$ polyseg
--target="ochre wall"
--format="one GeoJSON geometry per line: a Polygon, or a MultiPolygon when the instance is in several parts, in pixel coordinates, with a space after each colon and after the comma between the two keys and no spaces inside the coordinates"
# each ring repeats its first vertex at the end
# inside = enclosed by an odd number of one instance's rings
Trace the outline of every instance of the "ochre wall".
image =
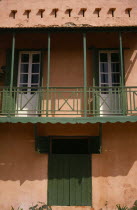
{"type": "Polygon", "coordinates": [[[105,205],[107,200],[108,204],[107,208],[110,210],[115,209],[116,204],[126,205],[131,207],[137,198],[137,181],[136,177],[137,171],[137,157],[136,153],[137,143],[136,138],[137,140],[137,128],[136,130],[137,123],[113,124],[103,124],[102,152],[102,154],[98,155],[93,154],[92,159],[92,172],[93,178],[92,176],[93,188],[93,206],[98,210],[102,208],[105,210],[106,209],[105,205]]]}
{"type": "Polygon", "coordinates": [[[0,13],[1,11],[0,26],[3,27],[39,27],[56,26],[54,27],[63,26],[73,26],[71,27],[80,26],[90,26],[88,27],[97,26],[127,26],[136,25],[137,17],[137,6],[135,0],[127,1],[129,0],[102,0],[96,1],[84,0],[82,1],[78,0],[72,1],[74,0],[64,0],[63,2],[60,0],[55,1],[53,0],[31,0],[27,1],[27,0],[22,1],[16,0],[8,1],[10,0],[2,0],[0,3],[0,13]],[[95,8],[101,8],[100,18],[95,10],[95,8]],[[130,18],[126,10],[128,8],[132,8],[131,14],[130,18]],[[110,12],[110,8],[115,8],[114,17],[112,17],[112,13],[110,12]],[[41,9],[45,9],[42,19],[39,10],[41,9]],[[56,19],[53,11],[56,7],[58,10],[56,19]],[[81,11],[82,7],[86,9],[84,18],[81,11]],[[67,9],[72,9],[71,16],[70,18],[68,14],[67,9]],[[27,17],[26,10],[31,10],[30,14],[28,19],[27,17]],[[16,12],[15,18],[13,18],[12,10],[15,10],[16,12]]]}
{"type": "MultiPolygon", "coordinates": [[[[28,206],[37,203],[37,201],[47,201],[47,166],[48,156],[44,154],[39,154],[35,152],[34,139],[34,125],[30,124],[1,124],[0,129],[0,197],[0,209],[9,210],[11,205],[17,208],[19,206],[24,207],[25,210],[28,210],[28,206]]],[[[119,123],[113,124],[108,123],[103,125],[102,152],[101,154],[92,154],[92,194],[93,206],[95,210],[106,209],[105,204],[107,200],[108,204],[108,210],[113,210],[118,203],[125,205],[131,206],[137,198],[137,181],[136,177],[137,171],[137,159],[136,155],[137,141],[136,142],[137,134],[137,123],[129,123],[121,124],[119,123]]],[[[38,131],[39,135],[66,135],[70,136],[85,135],[98,135],[98,124],[92,125],[93,124],[78,125],[64,124],[66,125],[56,124],[38,124],[38,131]]],[[[59,208],[53,207],[54,210],[58,209],[63,210],[62,206],[59,208]]]]}
{"type": "Polygon", "coordinates": [[[1,124],[0,129],[0,188],[0,210],[10,210],[11,206],[17,207],[22,206],[26,210],[28,210],[28,206],[36,203],[36,201],[46,201],[47,195],[47,162],[48,160],[47,155],[41,155],[35,152],[34,134],[33,125],[27,125],[20,124],[16,125],[10,124],[1,124]]]}

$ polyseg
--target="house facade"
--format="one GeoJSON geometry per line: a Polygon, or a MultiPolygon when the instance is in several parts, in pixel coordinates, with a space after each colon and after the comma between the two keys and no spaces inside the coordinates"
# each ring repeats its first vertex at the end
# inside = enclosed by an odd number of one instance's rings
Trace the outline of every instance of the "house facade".
{"type": "Polygon", "coordinates": [[[17,0],[0,0],[1,11],[0,24],[0,143],[0,209],[6,210],[20,207],[27,210],[38,202],[43,202],[51,206],[53,210],[71,210],[76,209],[95,210],[106,209],[111,210],[116,209],[117,204],[131,207],[137,199],[137,157],[136,153],[137,141],[137,78],[136,74],[137,62],[137,8],[135,0],[129,1],[104,0],[96,2],[86,1],[51,1],[33,0],[21,2],[17,0]]]}

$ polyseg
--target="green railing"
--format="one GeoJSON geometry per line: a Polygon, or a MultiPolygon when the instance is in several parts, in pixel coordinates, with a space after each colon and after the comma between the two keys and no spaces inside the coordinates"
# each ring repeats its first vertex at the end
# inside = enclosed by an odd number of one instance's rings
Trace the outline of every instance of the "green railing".
{"type": "Polygon", "coordinates": [[[85,93],[84,87],[54,87],[48,88],[42,87],[36,88],[38,87],[29,88],[31,87],[14,87],[11,92],[10,87],[0,87],[0,116],[20,116],[25,117],[30,116],[54,117],[58,116],[63,117],[81,117],[88,116],[86,117],[99,116],[104,116],[132,115],[137,115],[137,87],[88,87],[85,93]],[[86,94],[87,102],[84,101],[84,94],[86,94]],[[84,108],[86,104],[86,109],[84,108]]]}

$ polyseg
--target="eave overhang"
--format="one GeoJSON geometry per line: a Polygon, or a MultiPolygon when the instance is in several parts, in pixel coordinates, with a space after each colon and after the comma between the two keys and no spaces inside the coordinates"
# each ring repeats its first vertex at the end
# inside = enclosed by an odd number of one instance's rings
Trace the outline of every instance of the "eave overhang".
{"type": "Polygon", "coordinates": [[[86,25],[70,27],[66,26],[68,27],[63,26],[63,27],[56,26],[52,25],[54,26],[44,27],[0,27],[0,32],[17,32],[15,33],[24,32],[57,32],[118,32],[116,31],[125,32],[137,32],[137,27],[136,25],[130,26],[90,26],[86,25]]]}
{"type": "Polygon", "coordinates": [[[109,117],[78,117],[74,118],[60,117],[0,117],[0,123],[30,123],[34,124],[38,123],[47,124],[45,123],[57,124],[55,123],[66,124],[68,123],[73,124],[84,124],[89,123],[93,124],[98,123],[115,123],[119,122],[120,123],[133,122],[137,122],[137,116],[113,116],[109,117]]]}

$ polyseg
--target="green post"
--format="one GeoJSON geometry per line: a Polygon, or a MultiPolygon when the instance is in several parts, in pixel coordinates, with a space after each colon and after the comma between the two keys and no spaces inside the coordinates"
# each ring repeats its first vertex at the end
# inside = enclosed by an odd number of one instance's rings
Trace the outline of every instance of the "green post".
{"type": "Polygon", "coordinates": [[[10,91],[12,91],[13,85],[13,81],[14,67],[14,63],[15,49],[15,33],[13,33],[12,42],[12,49],[11,62],[11,72],[10,85],[10,91]]]}
{"type": "Polygon", "coordinates": [[[49,102],[49,90],[50,76],[50,32],[48,35],[48,55],[47,70],[47,91],[46,106],[46,115],[48,118],[48,110],[49,106],[48,108],[49,102]]]}
{"type": "Polygon", "coordinates": [[[122,39],[122,35],[120,31],[119,33],[119,37],[120,51],[120,65],[121,75],[121,79],[120,83],[121,81],[122,92],[121,90],[122,94],[122,100],[123,98],[122,103],[122,107],[123,115],[126,115],[126,98],[124,86],[124,71],[123,56],[123,50],[122,39]]]}
{"type": "Polygon", "coordinates": [[[86,56],[86,35],[87,34],[83,33],[83,52],[84,56],[83,54],[84,58],[84,117],[87,117],[87,71],[86,56]]]}
{"type": "Polygon", "coordinates": [[[96,88],[95,90],[96,82],[95,75],[95,71],[97,67],[96,62],[96,58],[95,47],[93,47],[92,50],[92,65],[93,79],[93,88],[91,89],[93,98],[93,116],[96,116],[96,104],[95,106],[96,100],[96,88]]]}
{"type": "Polygon", "coordinates": [[[124,70],[123,57],[123,52],[122,39],[122,35],[120,31],[119,36],[120,50],[120,62],[121,76],[121,85],[123,88],[124,84],[124,70]]]}
{"type": "Polygon", "coordinates": [[[11,113],[12,112],[13,104],[13,97],[12,97],[14,93],[13,90],[13,82],[14,68],[14,63],[15,49],[15,33],[13,33],[12,40],[12,47],[11,62],[11,71],[10,82],[10,86],[9,99],[8,114],[9,117],[11,113]]]}

